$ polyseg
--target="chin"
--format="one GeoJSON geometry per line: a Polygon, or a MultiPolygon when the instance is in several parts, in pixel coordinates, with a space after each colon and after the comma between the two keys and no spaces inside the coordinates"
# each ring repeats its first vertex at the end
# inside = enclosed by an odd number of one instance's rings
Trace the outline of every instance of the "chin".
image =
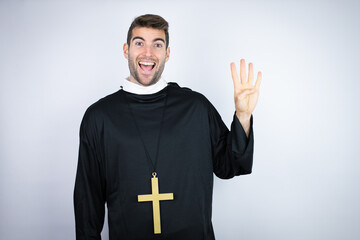
{"type": "Polygon", "coordinates": [[[149,86],[155,84],[158,80],[159,79],[155,79],[151,78],[152,79],[147,80],[149,79],[140,79],[139,78],[138,83],[144,86],[149,86]]]}

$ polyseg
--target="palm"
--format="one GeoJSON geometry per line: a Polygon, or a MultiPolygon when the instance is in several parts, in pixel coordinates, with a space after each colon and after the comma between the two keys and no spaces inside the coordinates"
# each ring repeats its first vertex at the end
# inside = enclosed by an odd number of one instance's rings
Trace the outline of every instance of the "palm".
{"type": "Polygon", "coordinates": [[[253,83],[254,78],[253,75],[253,67],[252,63],[249,63],[249,67],[248,80],[246,77],[245,60],[241,58],[240,65],[240,82],[239,80],[236,68],[234,63],[231,63],[231,69],[232,77],[234,85],[234,95],[235,105],[237,113],[242,114],[246,114],[250,117],[257,103],[258,98],[259,94],[259,90],[261,79],[261,72],[258,72],[257,79],[255,85],[253,83]]]}

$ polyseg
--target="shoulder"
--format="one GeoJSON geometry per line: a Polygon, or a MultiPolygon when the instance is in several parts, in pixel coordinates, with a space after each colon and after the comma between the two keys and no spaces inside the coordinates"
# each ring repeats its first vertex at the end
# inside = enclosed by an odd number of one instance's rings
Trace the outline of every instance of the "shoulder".
{"type": "Polygon", "coordinates": [[[120,103],[121,101],[122,103],[122,98],[121,96],[122,92],[123,91],[119,90],[118,91],[108,95],[100,99],[88,107],[87,111],[92,112],[92,111],[97,112],[105,111],[109,108],[111,108],[120,103]]]}
{"type": "Polygon", "coordinates": [[[179,101],[179,104],[182,104],[186,106],[190,109],[196,109],[197,112],[201,113],[206,113],[208,116],[217,118],[221,118],[218,112],[211,102],[202,94],[198,92],[194,91],[189,88],[184,87],[180,87],[177,83],[173,83],[172,82],[168,83],[171,90],[172,96],[179,101]]]}
{"type": "Polygon", "coordinates": [[[202,94],[198,92],[194,91],[189,88],[185,87],[180,87],[177,83],[171,82],[168,83],[169,88],[174,96],[177,97],[183,101],[190,101],[194,103],[198,102],[206,105],[210,104],[209,100],[202,94]]]}
{"type": "Polygon", "coordinates": [[[101,119],[110,112],[114,109],[114,107],[120,103],[122,99],[121,96],[121,90],[118,90],[118,91],[108,95],[100,99],[88,107],[84,114],[83,121],[88,121],[92,122],[97,121],[101,119]]]}

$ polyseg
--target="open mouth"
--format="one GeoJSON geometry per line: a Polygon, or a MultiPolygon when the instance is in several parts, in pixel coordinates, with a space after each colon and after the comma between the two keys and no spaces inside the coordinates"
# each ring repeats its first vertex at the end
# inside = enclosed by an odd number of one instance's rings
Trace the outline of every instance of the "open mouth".
{"type": "Polygon", "coordinates": [[[141,70],[146,74],[147,74],[151,73],[155,66],[156,65],[155,62],[150,62],[140,61],[138,64],[141,70]]]}

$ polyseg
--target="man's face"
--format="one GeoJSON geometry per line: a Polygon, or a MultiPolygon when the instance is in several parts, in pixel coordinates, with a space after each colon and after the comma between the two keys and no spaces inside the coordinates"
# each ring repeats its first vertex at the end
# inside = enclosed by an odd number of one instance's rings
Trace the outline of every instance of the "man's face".
{"type": "Polygon", "coordinates": [[[144,86],[149,86],[155,84],[159,80],[164,69],[165,63],[169,58],[170,50],[168,47],[166,50],[165,35],[165,31],[151,28],[139,27],[132,29],[132,37],[130,41],[130,45],[125,43],[123,48],[125,57],[128,61],[130,73],[130,81],[144,86]]]}

